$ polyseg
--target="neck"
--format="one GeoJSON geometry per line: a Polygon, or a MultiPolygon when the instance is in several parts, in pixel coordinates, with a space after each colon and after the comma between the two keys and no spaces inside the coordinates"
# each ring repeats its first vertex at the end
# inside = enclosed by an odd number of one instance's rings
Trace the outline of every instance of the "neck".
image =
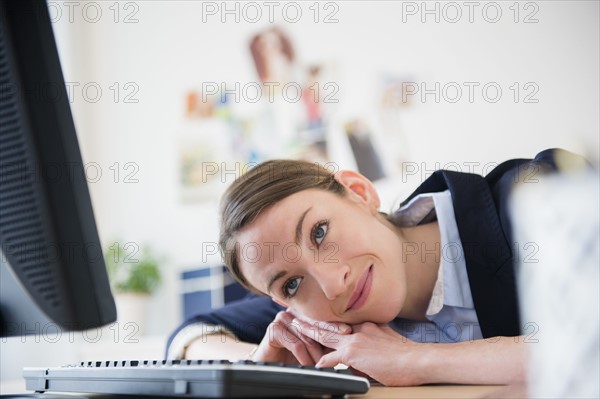
{"type": "Polygon", "coordinates": [[[427,321],[425,315],[437,279],[441,256],[441,240],[438,222],[434,221],[426,224],[402,229],[400,235],[403,261],[406,273],[407,295],[403,306],[398,316],[406,319],[422,321],[427,321]]]}

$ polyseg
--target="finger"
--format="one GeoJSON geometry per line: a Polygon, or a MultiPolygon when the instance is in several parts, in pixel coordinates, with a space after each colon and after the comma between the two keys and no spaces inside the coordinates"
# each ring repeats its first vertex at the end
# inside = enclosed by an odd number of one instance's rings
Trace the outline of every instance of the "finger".
{"type": "Polygon", "coordinates": [[[313,326],[317,326],[322,329],[331,329],[341,334],[348,334],[352,332],[352,327],[346,323],[338,322],[324,322],[315,320],[301,313],[294,308],[289,307],[286,311],[292,314],[295,318],[313,326]]]}
{"type": "Polygon", "coordinates": [[[365,322],[353,326],[353,330],[355,333],[364,332],[369,333],[373,333],[377,328],[379,326],[371,322],[365,322]]]}
{"type": "Polygon", "coordinates": [[[296,317],[299,317],[303,315],[299,312],[299,311],[292,307],[288,307],[286,310],[286,312],[290,313],[296,317]]]}
{"type": "Polygon", "coordinates": [[[344,323],[336,322],[324,322],[314,321],[310,323],[300,318],[296,318],[299,322],[305,335],[314,336],[316,332],[321,331],[319,332],[333,333],[342,335],[346,335],[351,334],[353,330],[352,326],[344,323]]]}
{"type": "Polygon", "coordinates": [[[305,338],[308,342],[305,341],[305,346],[312,360],[312,364],[316,364],[321,358],[324,354],[324,347],[315,341],[310,338],[306,337],[305,338]]]}
{"type": "Polygon", "coordinates": [[[272,345],[284,348],[293,354],[296,359],[303,365],[313,365],[315,363],[304,342],[294,334],[294,331],[289,329],[289,324],[281,324],[273,325],[272,345]]]}
{"type": "Polygon", "coordinates": [[[293,315],[286,311],[282,311],[278,312],[274,320],[273,321],[284,323],[290,323],[292,322],[294,318],[293,315]]]}
{"type": "MultiPolygon", "coordinates": [[[[285,329],[283,332],[283,339],[295,346],[297,346],[296,351],[298,355],[303,357],[302,364],[309,365],[313,365],[320,359],[323,354],[323,346],[302,332],[302,327],[297,319],[291,319],[290,321],[282,324],[281,327],[285,329]],[[310,362],[304,359],[304,354],[306,353],[310,356],[311,360],[310,362]],[[305,349],[301,349],[299,343],[295,341],[301,341],[304,345],[305,349]]],[[[285,321],[289,320],[292,316],[290,313],[285,315],[281,315],[280,320],[285,321]]]]}
{"type": "Polygon", "coordinates": [[[299,339],[303,341],[307,350],[313,361],[313,364],[319,361],[319,360],[324,353],[323,350],[323,346],[314,340],[310,337],[304,334],[302,327],[297,319],[294,319],[289,326],[290,331],[299,339]]]}
{"type": "Polygon", "coordinates": [[[301,330],[309,333],[311,338],[320,344],[326,347],[336,349],[344,342],[344,338],[348,336],[345,334],[340,334],[335,331],[335,326],[329,326],[329,328],[321,328],[320,325],[311,325],[306,323],[299,319],[297,323],[301,325],[301,330]]]}
{"type": "Polygon", "coordinates": [[[319,360],[323,353],[323,347],[318,343],[306,335],[302,333],[300,324],[294,321],[296,320],[291,312],[285,311],[281,311],[277,315],[273,323],[277,326],[278,330],[274,330],[278,335],[278,339],[272,344],[286,349],[291,352],[302,365],[313,365],[319,360]],[[303,350],[297,341],[302,341],[305,347],[303,350]]]}
{"type": "Polygon", "coordinates": [[[290,343],[288,349],[296,358],[301,365],[306,366],[310,366],[315,364],[315,362],[309,352],[308,353],[306,346],[301,342],[299,341],[295,343],[290,343]]]}
{"type": "Polygon", "coordinates": [[[295,319],[301,320],[306,323],[312,325],[319,322],[303,314],[296,309],[294,308],[288,308],[287,311],[288,312],[293,315],[295,319]]]}
{"type": "Polygon", "coordinates": [[[342,363],[342,357],[340,352],[339,351],[335,351],[323,356],[316,365],[316,367],[322,368],[327,367],[333,367],[340,363],[342,363]]]}
{"type": "Polygon", "coordinates": [[[337,322],[320,322],[319,324],[323,330],[324,329],[334,331],[338,334],[343,335],[347,335],[352,333],[353,331],[352,326],[349,325],[345,323],[337,322]]]}
{"type": "MultiPolygon", "coordinates": [[[[294,327],[290,329],[294,319],[293,316],[285,311],[281,311],[276,316],[270,327],[269,339],[272,346],[284,348],[291,352],[292,345],[296,344],[297,341],[301,339],[297,334],[294,327]]],[[[303,355],[298,352],[299,357],[303,355]]]]}

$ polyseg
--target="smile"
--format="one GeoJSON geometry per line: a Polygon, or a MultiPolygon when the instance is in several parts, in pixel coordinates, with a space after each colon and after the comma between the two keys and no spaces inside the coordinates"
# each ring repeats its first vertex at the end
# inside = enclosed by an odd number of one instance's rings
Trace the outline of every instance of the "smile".
{"type": "Polygon", "coordinates": [[[357,310],[364,305],[367,300],[371,290],[373,275],[373,265],[371,265],[365,272],[358,282],[356,287],[349,301],[347,306],[346,311],[350,311],[357,310]]]}

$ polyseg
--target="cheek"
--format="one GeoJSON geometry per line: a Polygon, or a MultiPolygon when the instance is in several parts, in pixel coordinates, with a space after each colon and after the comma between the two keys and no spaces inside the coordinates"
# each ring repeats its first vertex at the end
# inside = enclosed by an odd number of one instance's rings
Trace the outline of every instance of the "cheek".
{"type": "Polygon", "coordinates": [[[384,247],[389,244],[391,231],[381,223],[374,217],[365,214],[363,217],[357,218],[351,222],[348,226],[344,226],[343,230],[340,234],[340,241],[348,244],[349,249],[353,249],[358,250],[360,247],[362,250],[370,248],[379,248],[384,247]]]}
{"type": "Polygon", "coordinates": [[[406,298],[407,292],[406,278],[403,267],[401,266],[391,270],[387,270],[381,274],[376,288],[379,294],[379,302],[377,308],[377,312],[378,320],[372,320],[381,323],[386,323],[394,319],[400,312],[404,306],[406,298]]]}
{"type": "Polygon", "coordinates": [[[305,307],[299,307],[301,306],[296,307],[299,311],[299,312],[308,317],[314,320],[319,321],[333,322],[342,321],[339,317],[335,316],[330,310],[322,305],[316,308],[311,306],[305,307]]]}
{"type": "Polygon", "coordinates": [[[331,303],[321,292],[319,288],[315,287],[311,287],[312,289],[304,293],[305,295],[296,302],[291,304],[292,307],[296,309],[301,313],[312,319],[322,321],[338,321],[331,309],[331,303]]]}
{"type": "Polygon", "coordinates": [[[378,233],[374,231],[369,225],[359,225],[357,226],[345,227],[343,231],[336,231],[337,234],[331,240],[324,248],[331,256],[332,260],[334,258],[339,261],[343,261],[370,253],[380,247],[381,244],[375,238],[378,233]]]}

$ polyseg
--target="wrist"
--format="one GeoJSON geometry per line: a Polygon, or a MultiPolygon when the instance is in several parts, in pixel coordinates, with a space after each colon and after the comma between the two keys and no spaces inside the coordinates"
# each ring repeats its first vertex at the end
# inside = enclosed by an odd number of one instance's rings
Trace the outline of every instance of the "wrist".
{"type": "Polygon", "coordinates": [[[415,359],[416,371],[416,377],[420,385],[424,384],[439,383],[439,369],[443,354],[442,347],[443,344],[431,343],[422,343],[419,352],[415,359]]]}

